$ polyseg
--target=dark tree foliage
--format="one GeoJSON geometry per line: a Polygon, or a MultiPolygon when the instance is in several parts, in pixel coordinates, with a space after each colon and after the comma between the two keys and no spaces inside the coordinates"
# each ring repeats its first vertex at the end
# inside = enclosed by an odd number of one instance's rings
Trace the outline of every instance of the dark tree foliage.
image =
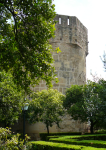
{"type": "Polygon", "coordinates": [[[11,71],[14,81],[17,85],[19,85],[27,91],[27,89],[32,83],[33,81],[33,84],[38,84],[40,80],[41,79],[46,81],[47,85],[51,86],[51,81],[55,78],[54,67],[50,64],[54,62],[53,61],[52,54],[51,56],[52,47],[49,43],[49,39],[54,36],[55,24],[55,23],[53,19],[55,16],[54,5],[52,5],[52,0],[0,0],[0,69],[4,69],[6,71],[11,71]]]}
{"type": "Polygon", "coordinates": [[[3,72],[0,72],[0,123],[3,123],[5,126],[6,127],[10,125],[16,123],[14,122],[18,121],[18,119],[21,114],[22,110],[20,109],[22,109],[22,105],[24,101],[24,92],[21,88],[19,92],[19,87],[17,90],[17,86],[14,84],[11,73],[6,73],[5,71],[1,71],[3,72]]]}

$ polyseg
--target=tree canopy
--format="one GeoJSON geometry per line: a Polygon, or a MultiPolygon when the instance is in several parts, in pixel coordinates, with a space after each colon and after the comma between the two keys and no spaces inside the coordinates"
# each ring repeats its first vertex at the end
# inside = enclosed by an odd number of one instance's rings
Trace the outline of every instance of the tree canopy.
{"type": "Polygon", "coordinates": [[[34,93],[32,97],[32,101],[30,101],[28,112],[28,119],[30,123],[35,123],[37,121],[41,121],[46,124],[46,126],[48,134],[49,134],[49,125],[50,127],[54,124],[52,123],[56,123],[59,127],[59,123],[61,120],[61,116],[65,115],[64,114],[64,112],[63,103],[64,95],[56,90],[50,89],[48,90],[42,90],[41,92],[35,93],[34,93]]]}
{"type": "Polygon", "coordinates": [[[106,126],[106,117],[105,113],[106,107],[106,93],[105,95],[106,88],[104,88],[106,83],[104,80],[99,80],[99,82],[97,83],[90,81],[87,82],[87,84],[81,86],[79,85],[74,85],[69,88],[66,93],[66,99],[64,101],[64,106],[68,111],[68,113],[74,118],[72,119],[78,120],[78,119],[82,121],[82,122],[86,122],[89,121],[91,125],[90,129],[91,131],[91,133],[93,133],[93,129],[96,125],[96,127],[100,127],[100,123],[101,125],[101,129],[103,124],[105,124],[106,126]]]}
{"type": "Polygon", "coordinates": [[[54,36],[55,24],[54,20],[53,20],[55,16],[54,5],[52,5],[52,0],[33,0],[35,1],[29,0],[0,0],[0,67],[2,70],[9,71],[12,73],[14,82],[18,85],[19,85],[26,90],[32,83],[33,81],[33,84],[38,84],[40,80],[41,79],[46,81],[47,85],[51,86],[51,81],[56,78],[55,77],[54,69],[53,65],[51,65],[53,62],[53,58],[51,54],[52,48],[52,47],[49,43],[49,39],[54,36]]]}
{"type": "Polygon", "coordinates": [[[3,72],[0,72],[0,122],[1,122],[5,124],[5,126],[9,126],[10,124],[14,124],[14,122],[18,121],[18,119],[20,115],[22,110],[21,109],[23,108],[21,108],[24,101],[24,92],[21,88],[19,91],[19,87],[17,90],[17,86],[14,83],[12,79],[12,76],[10,72],[6,73],[5,71],[1,71],[3,72]]]}

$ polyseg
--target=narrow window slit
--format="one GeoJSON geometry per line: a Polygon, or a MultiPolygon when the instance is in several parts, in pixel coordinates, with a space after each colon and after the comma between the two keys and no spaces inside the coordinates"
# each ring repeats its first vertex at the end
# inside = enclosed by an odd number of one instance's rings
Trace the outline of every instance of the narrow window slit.
{"type": "Polygon", "coordinates": [[[67,25],[69,25],[69,16],[67,20],[67,25]]]}
{"type": "Polygon", "coordinates": [[[59,24],[61,24],[61,18],[59,18],[59,24]]]}

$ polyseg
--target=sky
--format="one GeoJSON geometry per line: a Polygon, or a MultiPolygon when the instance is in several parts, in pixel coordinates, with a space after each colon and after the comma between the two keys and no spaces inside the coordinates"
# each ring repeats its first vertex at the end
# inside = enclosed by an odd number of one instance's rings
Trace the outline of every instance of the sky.
{"type": "Polygon", "coordinates": [[[104,53],[105,50],[106,52],[106,0],[53,0],[53,4],[55,4],[55,10],[57,14],[72,16],[76,16],[88,30],[88,42],[89,40],[88,49],[89,54],[86,58],[86,78],[92,80],[93,80],[91,73],[94,75],[99,76],[97,77],[106,79],[106,72],[104,71],[103,64],[101,60],[100,56],[102,57],[104,53]]]}

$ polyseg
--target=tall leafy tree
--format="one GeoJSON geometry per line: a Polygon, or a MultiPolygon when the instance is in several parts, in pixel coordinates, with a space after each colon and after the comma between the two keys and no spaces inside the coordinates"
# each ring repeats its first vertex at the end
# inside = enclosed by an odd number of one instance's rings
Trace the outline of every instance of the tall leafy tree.
{"type": "Polygon", "coordinates": [[[101,94],[103,90],[103,86],[100,85],[100,84],[93,82],[89,81],[88,84],[84,85],[83,89],[84,99],[84,106],[83,106],[86,112],[87,119],[90,121],[91,124],[90,129],[92,134],[93,132],[93,130],[96,125],[102,120],[103,122],[104,117],[103,113],[104,113],[102,109],[102,104],[103,106],[104,99],[102,99],[101,94]]]}
{"type": "Polygon", "coordinates": [[[30,84],[38,84],[40,80],[41,79],[46,81],[47,85],[51,86],[51,81],[56,78],[54,78],[55,76],[53,64],[52,66],[53,60],[51,53],[52,49],[52,47],[49,43],[49,38],[54,37],[55,23],[53,19],[55,16],[54,5],[52,5],[52,0],[0,0],[0,68],[6,70],[4,71],[8,71],[10,70],[13,76],[14,81],[17,85],[21,85],[21,87],[25,89],[26,92],[30,84]]]}
{"type": "Polygon", "coordinates": [[[14,122],[18,121],[18,119],[21,113],[21,109],[24,99],[24,93],[22,89],[19,90],[19,87],[17,90],[17,86],[14,83],[12,79],[12,77],[11,73],[6,73],[5,71],[1,71],[3,72],[0,72],[0,122],[5,124],[6,127],[10,125],[16,123],[14,122]]]}
{"type": "Polygon", "coordinates": [[[56,90],[51,89],[47,90],[43,90],[40,92],[33,94],[32,98],[34,99],[30,102],[30,103],[28,111],[28,119],[30,123],[35,123],[37,121],[41,121],[46,124],[46,126],[48,134],[49,134],[49,127],[52,127],[54,122],[55,123],[59,126],[59,122],[61,121],[61,116],[65,115],[64,114],[63,102],[64,96],[64,95],[58,91],[56,90]]]}
{"type": "Polygon", "coordinates": [[[82,121],[80,122],[85,122],[90,121],[90,130],[92,134],[95,126],[99,126],[100,122],[102,123],[105,118],[106,118],[105,113],[104,113],[106,109],[106,105],[104,105],[106,96],[103,96],[103,95],[105,91],[103,86],[102,81],[98,83],[92,82],[93,81],[88,81],[88,83],[83,86],[78,85],[74,85],[68,89],[67,90],[66,95],[66,99],[64,101],[64,106],[68,111],[68,113],[74,118],[72,119],[78,120],[78,119],[82,121]]]}

